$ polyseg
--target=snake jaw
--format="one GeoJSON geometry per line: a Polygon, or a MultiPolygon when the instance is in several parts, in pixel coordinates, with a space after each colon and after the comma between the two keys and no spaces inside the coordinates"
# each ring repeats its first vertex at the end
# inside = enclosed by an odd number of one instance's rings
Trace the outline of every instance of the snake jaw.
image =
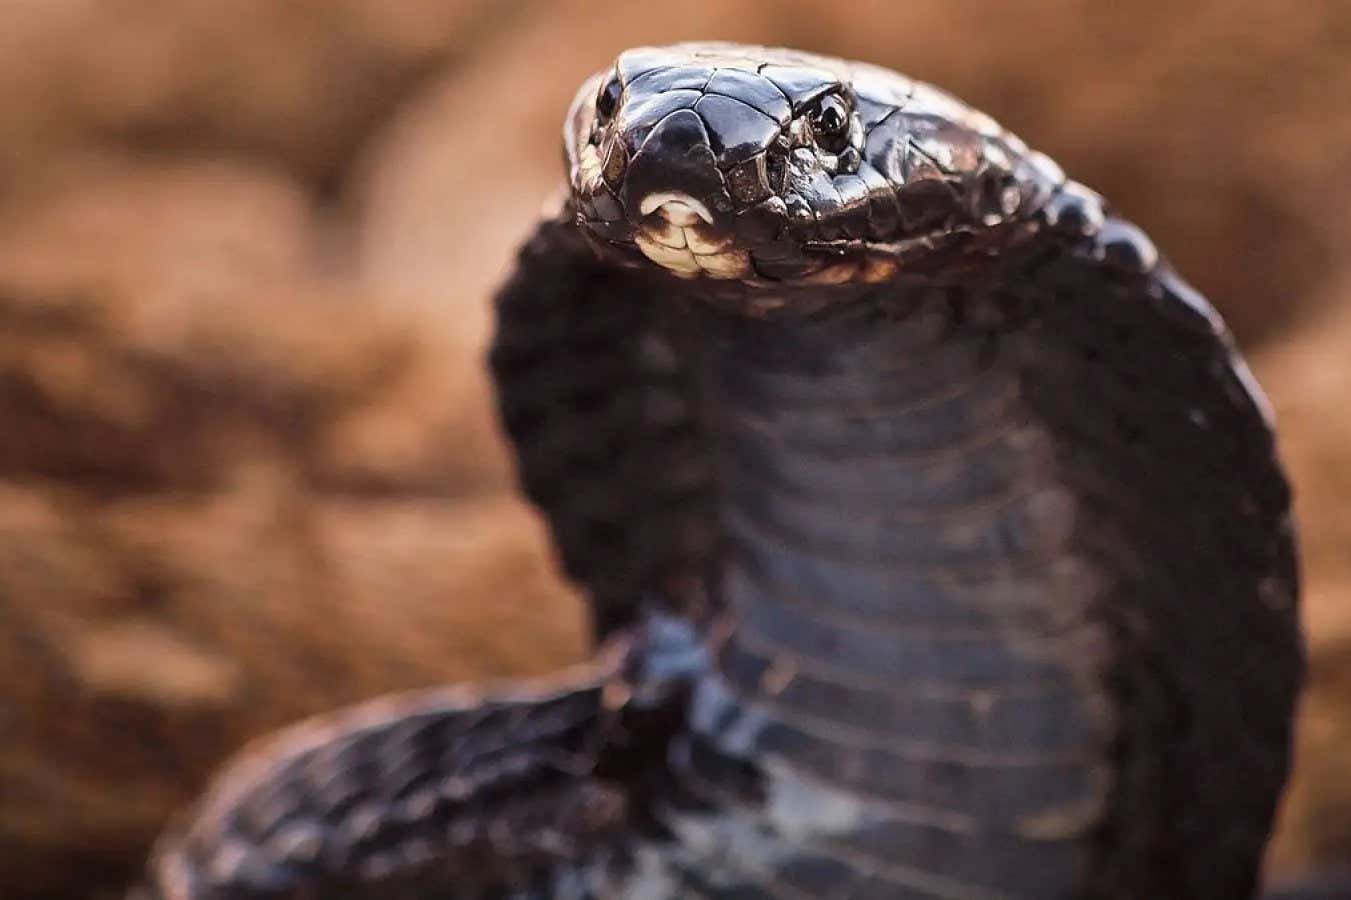
{"type": "Polygon", "coordinates": [[[689,194],[675,191],[661,191],[646,195],[638,204],[639,213],[644,217],[640,229],[635,236],[635,243],[646,257],[679,277],[693,278],[703,274],[716,279],[731,279],[744,278],[751,273],[749,255],[745,250],[732,249],[733,237],[714,231],[714,216],[703,202],[689,194]]]}

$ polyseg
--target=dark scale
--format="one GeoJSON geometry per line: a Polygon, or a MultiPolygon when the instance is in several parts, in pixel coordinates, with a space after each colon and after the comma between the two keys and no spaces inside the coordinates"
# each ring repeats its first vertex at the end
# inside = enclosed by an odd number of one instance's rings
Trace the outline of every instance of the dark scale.
{"type": "Polygon", "coordinates": [[[1289,763],[1290,728],[1303,666],[1289,501],[1263,399],[1214,310],[1169,268],[1143,233],[991,120],[931,87],[874,67],[789,51],[721,43],[631,50],[581,88],[564,124],[570,199],[527,243],[497,300],[498,330],[490,361],[525,492],[548,518],[564,570],[590,593],[599,652],[595,662],[546,681],[476,692],[448,689],[396,697],[299,725],[229,766],[190,818],[160,842],[146,893],[167,898],[837,898],[1045,898],[1234,900],[1256,894],[1263,850],[1289,763]]]}
{"type": "Polygon", "coordinates": [[[713,587],[719,612],[716,663],[694,688],[690,736],[678,740],[678,767],[694,791],[721,795],[718,779],[695,765],[701,755],[728,758],[762,769],[759,796],[725,803],[711,820],[674,812],[675,829],[708,830],[715,845],[747,840],[759,847],[714,863],[702,856],[685,863],[728,884],[747,882],[774,896],[821,896],[824,880],[845,897],[869,884],[887,896],[994,896],[1017,885],[1029,896],[1068,896],[1091,868],[1090,834],[1102,817],[1110,780],[1108,704],[1100,692],[1106,638],[1091,612],[1099,579],[1071,545],[1074,501],[1057,482],[1051,443],[1021,397],[1016,341],[959,325],[948,295],[891,289],[871,291],[815,314],[750,321],[734,316],[709,316],[709,359],[704,393],[718,484],[724,549],[713,587]]]}

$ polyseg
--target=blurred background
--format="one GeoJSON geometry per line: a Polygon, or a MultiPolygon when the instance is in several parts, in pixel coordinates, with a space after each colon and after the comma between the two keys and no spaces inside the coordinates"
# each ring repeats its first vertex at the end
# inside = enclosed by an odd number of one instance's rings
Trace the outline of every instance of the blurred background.
{"type": "Polygon", "coordinates": [[[561,174],[558,128],[575,85],[627,45],[710,37],[783,44],[878,62],[944,86],[993,115],[1138,220],[1230,319],[1275,404],[1300,500],[1313,676],[1303,714],[1296,776],[1272,853],[1272,871],[1288,874],[1351,855],[1351,262],[1351,3],[933,0],[609,4],[524,0],[0,0],[0,895],[13,899],[117,896],[164,821],[199,790],[207,773],[249,737],[293,719],[380,692],[462,678],[544,672],[587,654],[583,608],[556,576],[540,524],[515,497],[481,365],[491,290],[561,174]]]}

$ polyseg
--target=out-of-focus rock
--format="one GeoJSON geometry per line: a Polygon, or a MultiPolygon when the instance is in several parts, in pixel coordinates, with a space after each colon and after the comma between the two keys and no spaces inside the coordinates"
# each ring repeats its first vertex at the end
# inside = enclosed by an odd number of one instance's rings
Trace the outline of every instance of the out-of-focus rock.
{"type": "MultiPolygon", "coordinates": [[[[221,454],[231,454],[228,437],[243,419],[265,417],[289,428],[286,390],[257,391],[220,375],[231,366],[230,354],[250,356],[262,363],[278,352],[268,295],[308,273],[312,226],[304,195],[286,180],[237,166],[218,164],[156,168],[107,163],[68,173],[45,193],[32,192],[0,209],[0,410],[7,427],[0,431],[0,474],[59,476],[124,490],[151,484],[202,483],[220,474],[221,454]],[[244,315],[239,303],[255,304],[255,316],[244,315]]],[[[241,367],[242,378],[268,380],[267,368],[241,367]]],[[[298,355],[295,368],[324,365],[310,351],[298,355]]]]}
{"type": "Polygon", "coordinates": [[[1351,391],[1351,281],[1345,279],[1328,292],[1342,299],[1327,312],[1312,318],[1255,357],[1255,368],[1270,396],[1277,415],[1283,454],[1293,480],[1305,575],[1304,615],[1310,646],[1310,680],[1300,722],[1295,773],[1271,859],[1278,870],[1296,871],[1344,863],[1351,853],[1351,667],[1351,518],[1345,513],[1351,501],[1351,469],[1348,465],[1351,431],[1346,404],[1351,391]]]}
{"type": "Polygon", "coordinates": [[[358,402],[340,411],[317,438],[312,463],[316,482],[349,491],[457,493],[504,489],[513,484],[508,457],[491,408],[491,390],[480,335],[462,330],[437,317],[405,337],[407,344],[381,382],[358,402]]]}
{"type": "Polygon", "coordinates": [[[0,623],[0,722],[5,734],[0,749],[0,884],[25,886],[8,897],[74,895],[99,872],[109,885],[126,882],[168,815],[191,801],[212,769],[249,738],[300,717],[388,691],[493,675],[541,674],[573,661],[585,652],[585,622],[581,605],[557,582],[537,521],[514,500],[377,499],[305,494],[284,471],[255,471],[208,495],[154,494],[101,502],[52,484],[21,487],[0,482],[0,593],[7,601],[0,623]]]}
{"type": "Polygon", "coordinates": [[[287,0],[124,0],[115,4],[80,0],[7,0],[0,15],[0,119],[6,126],[6,139],[0,143],[0,183],[23,180],[27,171],[61,148],[98,143],[179,151],[242,152],[267,156],[310,180],[334,177],[372,125],[429,69],[475,43],[482,33],[510,25],[524,0],[287,0]]]}
{"type": "Polygon", "coordinates": [[[303,193],[284,178],[238,165],[206,163],[155,166],[101,165],[70,175],[49,191],[0,208],[0,435],[0,475],[44,474],[119,491],[151,486],[203,487],[228,475],[230,465],[256,457],[285,456],[303,477],[335,487],[388,490],[417,486],[442,492],[474,492],[504,480],[504,456],[493,425],[478,352],[454,330],[433,331],[388,304],[375,303],[317,272],[320,234],[303,193]]]}
{"type": "Polygon", "coordinates": [[[538,674],[572,661],[585,651],[583,609],[557,577],[540,525],[519,500],[504,493],[506,459],[495,431],[477,347],[324,276],[316,262],[323,237],[305,194],[285,178],[236,163],[138,164],[104,161],[69,171],[0,207],[0,732],[0,881],[7,897],[87,896],[91,886],[124,884],[170,812],[188,803],[213,768],[248,738],[301,716],[388,691],[496,674],[538,674]]]}
{"type": "Polygon", "coordinates": [[[1106,5],[1085,0],[1047,0],[1034,6],[990,0],[959,4],[941,0],[831,4],[802,0],[770,4],[694,2],[644,9],[642,14],[587,15],[594,7],[579,0],[564,0],[551,11],[485,38],[481,51],[432,87],[377,141],[363,168],[361,253],[367,275],[425,297],[444,296],[445,286],[467,284],[476,298],[493,282],[549,192],[562,181],[558,132],[566,105],[580,81],[627,45],[709,36],[788,44],[881,63],[948,88],[997,118],[1061,162],[1077,178],[1101,190],[1154,236],[1181,269],[1221,307],[1243,339],[1256,340],[1311,296],[1351,236],[1351,219],[1339,212],[1351,206],[1351,106],[1331,98],[1351,95],[1351,56],[1334,36],[1351,27],[1351,5],[1309,4],[1296,16],[1273,4],[1216,0],[1182,6],[1158,0],[1106,5]]]}

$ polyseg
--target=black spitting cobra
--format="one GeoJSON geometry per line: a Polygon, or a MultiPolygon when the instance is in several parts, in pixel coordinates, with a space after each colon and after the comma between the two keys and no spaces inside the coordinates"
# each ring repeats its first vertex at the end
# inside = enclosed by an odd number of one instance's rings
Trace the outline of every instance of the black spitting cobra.
{"type": "Polygon", "coordinates": [[[938,90],[884,69],[786,50],[718,43],[629,50],[583,86],[565,121],[569,195],[528,241],[499,297],[491,365],[525,491],[548,518],[565,570],[590,593],[600,651],[595,661],[544,682],[405,694],[301,724],[248,750],[156,849],[146,895],[181,900],[228,898],[944,898],[1142,898],[1220,900],[1251,897],[1289,762],[1293,709],[1304,672],[1289,491],[1276,457],[1269,410],[1216,312],[1162,260],[1145,234],[993,121],[938,90]]]}

